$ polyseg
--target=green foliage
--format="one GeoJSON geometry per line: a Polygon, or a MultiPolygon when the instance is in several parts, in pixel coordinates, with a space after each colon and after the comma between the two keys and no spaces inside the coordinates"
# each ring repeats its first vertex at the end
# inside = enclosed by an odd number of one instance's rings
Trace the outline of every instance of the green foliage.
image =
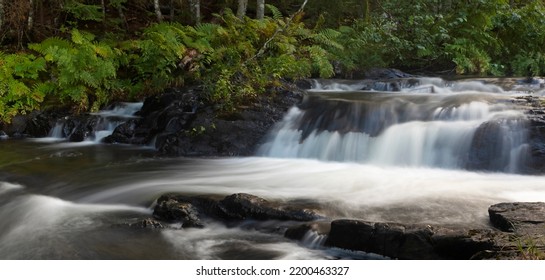
{"type": "Polygon", "coordinates": [[[28,47],[36,51],[42,55],[49,65],[51,77],[47,82],[55,88],[54,93],[63,101],[69,101],[75,105],[77,110],[96,110],[107,103],[110,99],[117,91],[121,91],[120,84],[116,78],[119,65],[119,51],[104,42],[97,42],[92,34],[79,31],[75,28],[71,33],[71,40],[56,38],[50,38],[39,44],[33,44],[28,47]]]}
{"type": "MultiPolygon", "coordinates": [[[[283,19],[279,15],[261,20],[247,18],[240,20],[228,9],[224,14],[216,16],[221,20],[221,26],[216,26],[215,31],[207,34],[213,50],[208,58],[207,64],[202,74],[204,85],[209,94],[208,99],[223,109],[228,111],[255,99],[260,94],[265,93],[268,88],[281,86],[281,79],[298,79],[310,76],[314,74],[329,78],[333,73],[333,67],[329,61],[327,52],[316,41],[320,38],[296,19],[292,21],[283,19]]],[[[337,43],[331,41],[331,46],[337,43]]]]}
{"type": "Polygon", "coordinates": [[[217,26],[212,24],[203,24],[196,27],[185,26],[175,23],[157,23],[145,29],[140,39],[128,41],[122,44],[122,49],[125,53],[127,60],[124,70],[129,73],[135,83],[134,87],[140,90],[152,92],[158,92],[169,86],[178,86],[183,85],[186,79],[199,77],[203,64],[209,62],[208,55],[211,51],[209,39],[217,26]]]}
{"type": "Polygon", "coordinates": [[[76,0],[69,0],[64,2],[63,9],[64,11],[72,15],[76,19],[80,20],[97,21],[99,22],[103,20],[103,18],[100,5],[93,5],[82,3],[76,0]]]}
{"type": "Polygon", "coordinates": [[[30,54],[12,54],[6,55],[0,51],[0,122],[4,122],[9,123],[14,116],[18,114],[25,114],[30,111],[38,109],[45,96],[51,89],[46,85],[37,81],[40,75],[45,69],[46,64],[44,59],[30,54]]]}

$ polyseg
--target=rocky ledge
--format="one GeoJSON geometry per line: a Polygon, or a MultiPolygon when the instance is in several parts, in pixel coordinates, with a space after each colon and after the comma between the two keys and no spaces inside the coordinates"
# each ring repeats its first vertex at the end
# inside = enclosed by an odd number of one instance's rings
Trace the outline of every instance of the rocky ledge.
{"type": "Polygon", "coordinates": [[[333,220],[326,226],[321,223],[308,223],[291,228],[286,231],[285,236],[292,239],[301,240],[304,234],[309,231],[313,231],[317,234],[327,236],[324,246],[374,253],[396,259],[541,259],[545,258],[545,203],[541,202],[502,203],[493,205],[488,209],[492,228],[488,229],[476,229],[446,226],[373,222],[350,219],[333,220]]]}
{"type": "Polygon", "coordinates": [[[262,97],[246,107],[242,107],[231,113],[219,113],[214,107],[204,104],[198,96],[202,96],[197,89],[183,90],[173,89],[162,94],[146,99],[141,110],[136,114],[141,118],[133,119],[116,128],[112,135],[104,140],[108,143],[116,143],[139,144],[155,142],[155,146],[161,155],[176,156],[248,156],[254,154],[256,147],[263,141],[265,136],[274,123],[281,119],[287,110],[301,100],[302,95],[296,92],[288,92],[262,97]]]}
{"type": "MultiPolygon", "coordinates": [[[[146,98],[141,109],[136,114],[137,118],[132,118],[118,126],[111,135],[102,140],[107,143],[113,143],[143,145],[154,145],[160,155],[167,156],[248,156],[253,155],[258,146],[265,140],[265,136],[272,126],[284,116],[288,109],[302,100],[302,91],[296,90],[265,94],[232,112],[225,112],[203,101],[203,94],[199,88],[173,88],[151,97],[146,98]]],[[[99,130],[104,130],[105,126],[100,117],[94,114],[70,115],[66,110],[37,112],[15,117],[10,125],[0,125],[0,138],[46,137],[59,121],[63,123],[61,136],[72,142],[80,142],[93,137],[99,130]]]]}
{"type": "MultiPolygon", "coordinates": [[[[250,194],[238,193],[226,197],[210,196],[191,196],[176,194],[167,194],[160,197],[154,208],[153,217],[131,224],[130,227],[153,229],[176,228],[204,228],[210,223],[223,223],[229,226],[239,226],[249,221],[284,221],[275,226],[274,232],[283,234],[286,238],[299,241],[305,240],[310,234],[326,241],[319,245],[324,248],[331,247],[376,254],[395,259],[425,260],[448,259],[466,260],[471,259],[545,259],[545,202],[527,202],[503,203],[492,205],[489,209],[491,228],[475,228],[421,224],[408,224],[368,221],[353,219],[340,219],[332,220],[322,215],[319,206],[300,202],[273,202],[250,194]]],[[[271,224],[264,222],[264,229],[271,224]]]]}

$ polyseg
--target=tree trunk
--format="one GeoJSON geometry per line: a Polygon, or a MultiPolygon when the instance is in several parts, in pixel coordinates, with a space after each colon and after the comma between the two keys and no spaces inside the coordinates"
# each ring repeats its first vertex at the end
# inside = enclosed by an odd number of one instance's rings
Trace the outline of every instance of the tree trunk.
{"type": "Polygon", "coordinates": [[[28,15],[27,28],[28,30],[32,30],[34,23],[34,0],[29,0],[29,10],[28,15]]]}
{"type": "Polygon", "coordinates": [[[170,14],[169,18],[172,23],[174,20],[175,11],[174,6],[174,0],[170,0],[170,14]]]}
{"type": "Polygon", "coordinates": [[[257,0],[256,17],[258,20],[264,19],[265,5],[265,0],[257,0]]]}
{"type": "Polygon", "coordinates": [[[0,0],[0,30],[3,25],[4,21],[4,0],[0,0]]]}
{"type": "Polygon", "coordinates": [[[370,19],[370,14],[371,8],[369,0],[363,0],[362,7],[362,17],[367,23],[370,19]]]}
{"type": "Polygon", "coordinates": [[[190,7],[191,13],[193,17],[194,22],[198,24],[201,20],[200,7],[200,0],[190,0],[190,7]]]}
{"type": "Polygon", "coordinates": [[[154,0],[154,5],[155,13],[157,17],[158,22],[161,22],[163,17],[161,12],[160,7],[159,0],[154,0]]]}
{"type": "Polygon", "coordinates": [[[248,2],[248,0],[238,0],[238,4],[237,15],[238,18],[242,19],[246,14],[248,2]]]}
{"type": "Polygon", "coordinates": [[[119,16],[123,23],[123,25],[127,31],[129,27],[127,20],[123,10],[123,4],[120,3],[117,7],[117,9],[119,16]]]}
{"type": "Polygon", "coordinates": [[[102,17],[103,23],[105,22],[106,18],[106,7],[105,0],[101,0],[102,17]]]}

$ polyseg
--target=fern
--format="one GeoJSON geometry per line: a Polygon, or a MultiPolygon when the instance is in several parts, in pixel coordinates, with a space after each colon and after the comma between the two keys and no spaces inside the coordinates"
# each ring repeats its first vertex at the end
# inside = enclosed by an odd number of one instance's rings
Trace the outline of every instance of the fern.
{"type": "Polygon", "coordinates": [[[273,5],[269,4],[265,4],[266,8],[271,11],[272,15],[272,18],[275,20],[279,20],[283,18],[283,16],[279,9],[273,5]]]}
{"type": "Polygon", "coordinates": [[[14,116],[18,114],[25,114],[30,111],[38,109],[44,97],[46,92],[39,91],[37,86],[40,74],[45,71],[45,59],[29,54],[12,54],[6,55],[0,51],[0,122],[9,123],[14,116]]]}
{"type": "Polygon", "coordinates": [[[101,6],[97,5],[92,5],[84,4],[74,0],[67,0],[64,5],[64,10],[75,17],[76,19],[83,20],[95,21],[99,22],[103,20],[101,10],[101,6]]]}
{"type": "Polygon", "coordinates": [[[341,32],[331,29],[324,29],[319,32],[315,34],[312,34],[310,37],[313,41],[323,46],[327,46],[335,48],[339,50],[344,50],[344,46],[340,43],[338,42],[339,38],[340,40],[341,32]]]}
{"type": "Polygon", "coordinates": [[[115,81],[120,63],[118,59],[119,55],[111,46],[103,42],[96,42],[94,35],[74,29],[71,33],[71,41],[58,38],[51,38],[39,44],[33,44],[28,47],[42,54],[52,69],[51,73],[52,77],[55,81],[56,87],[54,91],[62,100],[76,104],[76,110],[87,110],[91,108],[97,108],[104,105],[109,101],[111,96],[99,93],[110,90],[113,96],[116,92],[121,92],[121,89],[115,87],[115,81]],[[89,100],[95,100],[90,103],[89,100]]]}

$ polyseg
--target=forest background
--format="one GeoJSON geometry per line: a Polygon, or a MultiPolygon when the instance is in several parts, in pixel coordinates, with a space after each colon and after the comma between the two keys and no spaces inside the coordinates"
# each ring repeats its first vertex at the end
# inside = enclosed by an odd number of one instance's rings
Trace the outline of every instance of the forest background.
{"type": "Polygon", "coordinates": [[[513,0],[343,0],[339,1],[323,0],[228,0],[222,1],[184,0],[0,0],[0,122],[9,123],[15,115],[53,107],[63,107],[75,113],[95,111],[112,102],[138,100],[162,91],[168,87],[197,86],[202,88],[202,99],[224,112],[234,111],[260,96],[273,94],[290,82],[309,77],[357,77],[367,69],[378,67],[396,68],[413,73],[431,73],[438,75],[536,76],[545,74],[545,1],[513,0]]]}

